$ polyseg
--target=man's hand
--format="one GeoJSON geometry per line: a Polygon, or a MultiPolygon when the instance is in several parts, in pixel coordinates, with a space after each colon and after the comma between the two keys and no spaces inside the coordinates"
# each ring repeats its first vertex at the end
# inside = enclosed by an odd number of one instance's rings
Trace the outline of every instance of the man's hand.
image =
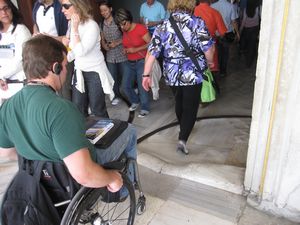
{"type": "Polygon", "coordinates": [[[116,192],[120,190],[123,185],[123,180],[120,173],[116,171],[109,171],[111,172],[110,176],[112,177],[113,181],[112,183],[111,181],[111,183],[107,185],[107,189],[111,192],[116,192]]]}
{"type": "Polygon", "coordinates": [[[6,91],[8,89],[8,85],[7,84],[4,80],[0,79],[0,89],[4,91],[6,91]]]}
{"type": "Polygon", "coordinates": [[[82,148],[67,156],[63,159],[72,177],[80,184],[84,186],[94,188],[107,187],[109,191],[114,192],[118,191],[122,187],[123,183],[122,177],[117,171],[113,170],[104,169],[101,165],[93,161],[89,152],[88,148],[82,148]]]}

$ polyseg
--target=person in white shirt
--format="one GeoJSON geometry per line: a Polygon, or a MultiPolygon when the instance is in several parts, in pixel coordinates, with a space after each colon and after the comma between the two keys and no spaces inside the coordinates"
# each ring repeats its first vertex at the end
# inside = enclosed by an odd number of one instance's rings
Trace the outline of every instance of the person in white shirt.
{"type": "Polygon", "coordinates": [[[28,40],[31,36],[30,32],[26,26],[22,24],[22,19],[21,15],[18,10],[13,3],[9,0],[0,0],[0,105],[6,99],[10,97],[20,90],[23,86],[25,77],[22,66],[22,46],[24,42],[28,40]]]}
{"type": "MultiPolygon", "coordinates": [[[[67,36],[68,26],[68,21],[62,12],[62,8],[61,4],[59,0],[36,0],[33,7],[32,12],[32,18],[34,23],[33,30],[33,35],[42,34],[50,36],[62,42],[62,37],[67,36]]],[[[71,83],[72,75],[74,67],[74,63],[70,62],[68,65],[68,73],[67,80],[62,88],[58,94],[66,99],[71,100],[71,83]]]]}
{"type": "Polygon", "coordinates": [[[88,1],[84,0],[62,0],[62,11],[66,17],[70,22],[70,38],[63,38],[63,42],[69,49],[68,56],[68,61],[75,60],[75,73],[73,77],[72,96],[72,100],[77,106],[80,111],[86,116],[88,116],[88,107],[90,107],[92,115],[102,117],[108,117],[105,101],[105,94],[108,94],[111,101],[114,97],[113,87],[114,81],[106,65],[103,54],[100,48],[100,30],[98,25],[92,18],[91,11],[92,13],[92,8],[88,1]]]}
{"type": "Polygon", "coordinates": [[[62,8],[60,3],[59,0],[39,0],[35,2],[32,13],[32,16],[34,24],[33,29],[33,33],[36,34],[40,33],[49,35],[61,41],[61,37],[66,35],[68,26],[68,22],[63,13],[62,12],[62,8]]]}

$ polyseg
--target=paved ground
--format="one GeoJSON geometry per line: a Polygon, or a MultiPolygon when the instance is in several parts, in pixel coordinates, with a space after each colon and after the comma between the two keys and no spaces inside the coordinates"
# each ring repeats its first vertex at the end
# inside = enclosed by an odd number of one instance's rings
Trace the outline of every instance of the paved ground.
{"type": "Polygon", "coordinates": [[[137,216],[135,225],[143,225],[147,224],[152,225],[297,225],[295,223],[266,214],[253,208],[247,204],[244,196],[238,195],[188,180],[166,175],[158,174],[141,166],[140,170],[143,178],[142,180],[143,186],[147,195],[147,211],[141,216],[137,216]]]}
{"type": "MultiPolygon", "coordinates": [[[[146,210],[144,214],[136,217],[135,221],[135,225],[296,225],[296,223],[264,213],[253,208],[246,203],[246,197],[231,193],[196,182],[172,176],[162,174],[154,172],[146,167],[140,166],[140,172],[142,185],[147,199],[146,210]]],[[[16,168],[16,162],[0,161],[0,174],[1,178],[0,185],[0,197],[2,198],[3,193],[7,184],[15,172],[16,168]]]]}
{"type": "MultiPolygon", "coordinates": [[[[142,165],[154,171],[195,181],[235,193],[240,194],[243,192],[243,185],[247,154],[251,117],[253,93],[255,78],[254,72],[255,68],[246,68],[240,63],[234,63],[228,76],[223,78],[218,79],[221,91],[221,94],[216,101],[204,108],[199,108],[198,115],[199,119],[196,123],[189,139],[187,147],[190,151],[189,156],[184,156],[176,152],[177,139],[179,128],[178,126],[171,126],[156,133],[155,131],[176,122],[176,117],[174,111],[174,99],[169,88],[165,86],[163,81],[161,82],[160,99],[156,101],[151,100],[150,115],[144,118],[139,118],[135,115],[133,122],[137,129],[138,136],[141,141],[138,146],[139,153],[138,162],[142,165]],[[153,133],[152,135],[144,139],[145,135],[153,133]]],[[[113,118],[121,118],[126,120],[128,116],[126,103],[122,103],[117,106],[111,106],[108,102],[109,115],[113,118]]],[[[238,58],[232,58],[232,62],[237,62],[238,58]]]]}

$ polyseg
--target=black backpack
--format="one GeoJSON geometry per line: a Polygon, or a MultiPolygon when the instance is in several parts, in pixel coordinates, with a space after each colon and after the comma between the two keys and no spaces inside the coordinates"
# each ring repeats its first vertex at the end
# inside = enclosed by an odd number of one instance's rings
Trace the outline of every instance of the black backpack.
{"type": "Polygon", "coordinates": [[[32,161],[19,157],[19,170],[9,185],[2,201],[1,210],[1,219],[2,225],[58,225],[67,206],[71,199],[80,187],[71,177],[67,171],[63,163],[59,163],[40,161],[32,161]],[[55,202],[51,200],[55,198],[55,202]]]}

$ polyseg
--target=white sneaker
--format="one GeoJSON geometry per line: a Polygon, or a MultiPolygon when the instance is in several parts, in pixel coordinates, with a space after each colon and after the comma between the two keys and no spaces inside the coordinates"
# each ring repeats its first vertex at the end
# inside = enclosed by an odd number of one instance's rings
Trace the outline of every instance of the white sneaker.
{"type": "Polygon", "coordinates": [[[179,141],[177,145],[177,151],[182,153],[186,155],[190,154],[189,153],[188,149],[186,147],[186,143],[184,141],[180,140],[179,141]]]}
{"type": "Polygon", "coordinates": [[[120,99],[118,98],[114,98],[111,102],[112,105],[118,105],[120,103],[120,99]]]}
{"type": "Polygon", "coordinates": [[[135,111],[139,105],[138,103],[132,103],[130,107],[129,106],[129,111],[135,111]]]}
{"type": "Polygon", "coordinates": [[[143,118],[149,114],[149,111],[145,110],[141,110],[138,116],[139,118],[143,118]]]}

